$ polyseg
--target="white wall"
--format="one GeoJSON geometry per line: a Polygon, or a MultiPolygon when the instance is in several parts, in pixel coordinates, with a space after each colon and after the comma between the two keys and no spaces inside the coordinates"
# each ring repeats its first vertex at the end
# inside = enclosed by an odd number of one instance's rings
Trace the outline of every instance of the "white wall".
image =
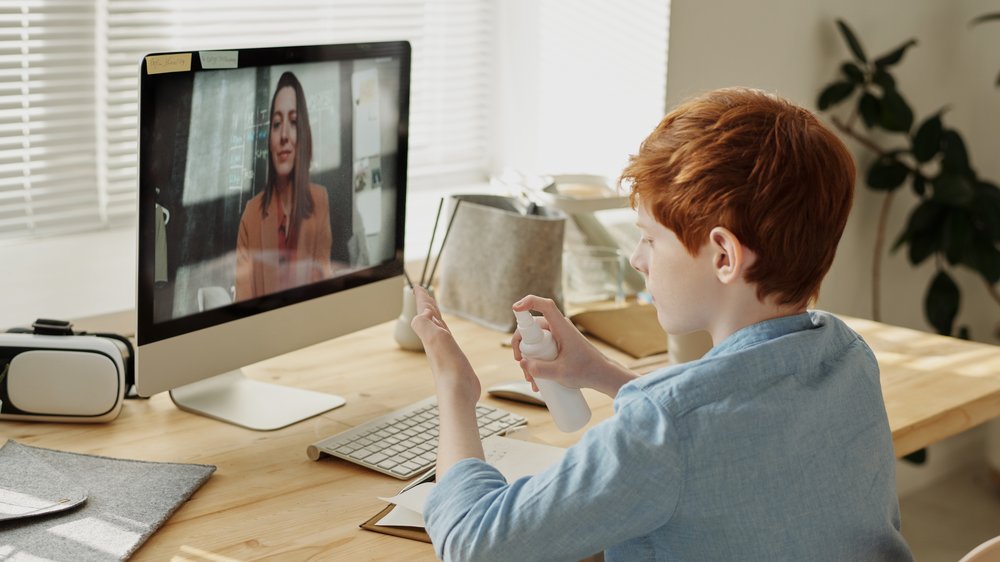
{"type": "Polygon", "coordinates": [[[637,146],[662,117],[669,7],[668,0],[631,0],[617,4],[601,0],[497,0],[496,98],[494,108],[492,166],[494,173],[507,168],[537,174],[584,173],[616,178],[637,146]]]}
{"type": "MultiPolygon", "coordinates": [[[[1000,9],[995,2],[984,0],[884,0],[876,3],[869,0],[759,0],[751,3],[734,0],[672,0],[671,7],[667,93],[668,109],[687,97],[712,88],[741,85],[769,90],[814,110],[819,90],[837,76],[839,64],[850,56],[833,23],[843,17],[857,33],[870,58],[892,49],[913,36],[919,42],[896,68],[901,91],[913,107],[918,121],[947,104],[946,124],[963,133],[974,166],[982,177],[1000,181],[1000,92],[993,84],[1000,67],[1000,23],[987,24],[970,29],[967,24],[975,16],[1000,9]]],[[[823,287],[819,305],[834,312],[871,318],[870,278],[875,228],[883,196],[868,189],[860,180],[856,194],[856,202],[831,271],[823,287]]],[[[934,270],[929,259],[915,274],[903,252],[883,260],[882,321],[932,331],[925,321],[922,308],[924,291],[934,270]]],[[[957,324],[968,324],[975,340],[996,342],[1000,306],[989,297],[979,276],[957,275],[963,300],[957,324]]],[[[902,229],[915,200],[908,189],[896,197],[887,232],[889,245],[902,229]]],[[[856,143],[847,143],[858,159],[861,179],[872,159],[856,143]]]]}

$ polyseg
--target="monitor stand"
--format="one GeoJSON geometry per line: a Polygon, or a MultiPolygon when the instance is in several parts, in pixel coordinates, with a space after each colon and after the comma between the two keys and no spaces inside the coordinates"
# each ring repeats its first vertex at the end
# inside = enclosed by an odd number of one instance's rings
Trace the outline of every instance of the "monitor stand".
{"type": "Polygon", "coordinates": [[[346,400],[339,396],[264,382],[248,378],[239,369],[170,390],[170,397],[178,408],[183,410],[254,430],[276,430],[344,405],[346,400]]]}

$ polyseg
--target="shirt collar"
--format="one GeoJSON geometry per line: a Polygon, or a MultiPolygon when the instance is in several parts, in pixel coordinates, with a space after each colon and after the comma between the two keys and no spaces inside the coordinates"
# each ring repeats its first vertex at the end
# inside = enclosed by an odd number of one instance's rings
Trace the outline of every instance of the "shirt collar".
{"type": "Polygon", "coordinates": [[[704,357],[711,357],[731,353],[771,340],[793,333],[817,327],[808,311],[797,314],[766,320],[747,326],[736,331],[710,350],[704,357]]]}

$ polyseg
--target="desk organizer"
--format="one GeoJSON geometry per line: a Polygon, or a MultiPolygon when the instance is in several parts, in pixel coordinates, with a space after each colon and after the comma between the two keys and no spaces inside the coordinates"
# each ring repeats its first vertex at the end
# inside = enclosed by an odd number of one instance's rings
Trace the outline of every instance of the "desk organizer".
{"type": "Polygon", "coordinates": [[[449,200],[449,217],[457,204],[461,200],[446,247],[442,249],[438,302],[442,310],[496,330],[512,332],[516,324],[511,308],[512,304],[528,294],[551,298],[562,308],[562,256],[566,214],[557,210],[541,206],[513,197],[490,195],[454,195],[449,200]]]}

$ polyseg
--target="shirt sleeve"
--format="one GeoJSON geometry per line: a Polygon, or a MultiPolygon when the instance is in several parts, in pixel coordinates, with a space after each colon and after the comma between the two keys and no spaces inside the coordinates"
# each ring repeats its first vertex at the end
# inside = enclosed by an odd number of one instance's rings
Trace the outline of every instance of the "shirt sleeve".
{"type": "Polygon", "coordinates": [[[445,560],[578,560],[625,540],[645,535],[669,522],[680,497],[683,479],[683,457],[676,427],[667,409],[652,402],[644,392],[627,386],[616,400],[617,414],[586,432],[579,443],[568,449],[562,460],[542,473],[507,483],[499,471],[479,459],[463,459],[444,475],[430,495],[424,508],[425,524],[438,556],[445,560]]]}

